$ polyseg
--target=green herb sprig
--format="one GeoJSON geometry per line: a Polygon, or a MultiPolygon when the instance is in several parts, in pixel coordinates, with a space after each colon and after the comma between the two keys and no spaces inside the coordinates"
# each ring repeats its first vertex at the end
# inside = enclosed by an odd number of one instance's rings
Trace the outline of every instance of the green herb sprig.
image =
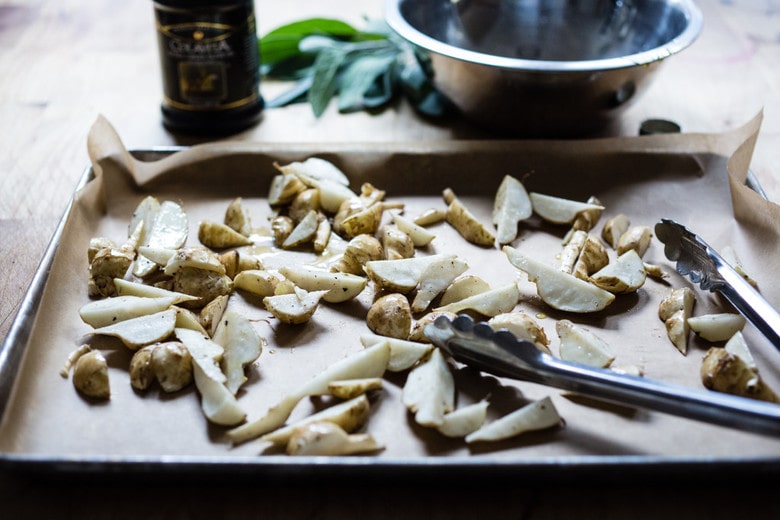
{"type": "Polygon", "coordinates": [[[366,110],[381,110],[402,95],[418,112],[431,117],[443,116],[449,109],[449,102],[434,87],[425,71],[426,57],[418,53],[407,43],[394,34],[384,21],[366,20],[366,27],[360,30],[343,21],[325,18],[309,18],[273,29],[259,39],[261,58],[261,75],[265,78],[295,82],[292,86],[277,97],[265,102],[268,108],[284,106],[295,103],[308,102],[317,118],[322,115],[333,98],[337,98],[339,113],[345,113],[366,110]]]}

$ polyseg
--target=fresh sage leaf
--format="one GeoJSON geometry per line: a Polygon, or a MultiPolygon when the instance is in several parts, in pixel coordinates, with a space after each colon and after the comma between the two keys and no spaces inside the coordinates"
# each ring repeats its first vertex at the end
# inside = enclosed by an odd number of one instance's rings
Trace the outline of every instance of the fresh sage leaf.
{"type": "Polygon", "coordinates": [[[341,112],[357,111],[364,107],[364,96],[379,77],[386,73],[389,67],[395,59],[395,54],[377,55],[363,55],[353,61],[346,69],[341,78],[341,88],[338,99],[338,107],[341,112]]]}
{"type": "Polygon", "coordinates": [[[308,94],[308,100],[316,117],[320,117],[327,107],[336,90],[337,82],[337,74],[347,54],[345,50],[339,47],[329,47],[324,49],[318,54],[313,67],[313,78],[311,87],[308,94]]]}

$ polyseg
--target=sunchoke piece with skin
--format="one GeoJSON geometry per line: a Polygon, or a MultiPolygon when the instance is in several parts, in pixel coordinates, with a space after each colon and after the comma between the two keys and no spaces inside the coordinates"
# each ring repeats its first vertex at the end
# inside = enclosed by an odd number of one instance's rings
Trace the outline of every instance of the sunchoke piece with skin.
{"type": "Polygon", "coordinates": [[[98,350],[91,350],[78,358],[74,365],[72,381],[74,386],[78,391],[86,396],[96,399],[105,400],[109,399],[111,395],[107,362],[104,356],[98,350]]]}
{"type": "Polygon", "coordinates": [[[367,433],[357,434],[349,434],[336,424],[325,421],[311,423],[296,429],[291,436],[286,448],[287,455],[318,456],[329,456],[348,455],[373,452],[383,449],[373,436],[367,433]]]}
{"type": "Polygon", "coordinates": [[[235,197],[229,204],[226,209],[223,221],[223,223],[242,235],[249,237],[252,232],[252,228],[250,212],[244,205],[242,197],[235,197]]]}
{"type": "Polygon", "coordinates": [[[550,341],[541,325],[529,315],[523,311],[515,311],[496,315],[489,319],[487,323],[495,330],[500,330],[505,329],[512,333],[518,339],[532,342],[539,350],[548,354],[552,354],[549,347],[550,341]]]}
{"type": "Polygon", "coordinates": [[[349,240],[343,254],[339,260],[331,267],[331,271],[342,272],[363,276],[367,275],[364,269],[366,262],[380,260],[384,258],[384,251],[380,241],[374,236],[367,234],[361,234],[349,240]]]}
{"type": "Polygon", "coordinates": [[[774,403],[780,402],[778,396],[761,377],[756,369],[752,368],[743,358],[722,347],[711,347],[704,356],[701,367],[701,376],[703,385],[711,390],[774,403]]]}
{"type": "Polygon", "coordinates": [[[601,235],[605,242],[610,245],[613,249],[617,249],[620,237],[630,228],[630,220],[626,215],[621,213],[612,217],[606,221],[602,229],[601,235]]]}
{"type": "Polygon", "coordinates": [[[476,217],[460,200],[450,188],[443,190],[443,198],[448,205],[446,216],[446,221],[456,229],[463,238],[470,242],[480,246],[487,247],[493,246],[496,240],[493,231],[476,218],[476,217]]]}
{"type": "Polygon", "coordinates": [[[328,291],[323,290],[319,291],[308,291],[295,287],[295,292],[286,294],[276,294],[272,296],[267,296],[262,299],[266,309],[282,322],[291,325],[297,325],[305,323],[311,319],[318,307],[321,299],[328,291]]]}
{"type": "Polygon", "coordinates": [[[331,272],[309,266],[301,265],[299,266],[286,266],[279,269],[279,273],[302,289],[309,291],[326,291],[322,298],[325,302],[334,303],[341,303],[356,298],[368,284],[366,278],[355,274],[340,272],[331,272]]]}
{"type": "Polygon", "coordinates": [[[198,232],[198,239],[202,245],[215,249],[224,249],[232,247],[237,247],[252,244],[252,241],[246,236],[225,224],[208,220],[204,220],[199,223],[198,232]]]}
{"type": "Polygon", "coordinates": [[[577,216],[584,211],[602,210],[605,208],[599,204],[593,204],[535,192],[530,192],[529,195],[532,205],[533,211],[543,219],[548,222],[555,224],[572,224],[577,216]]]}
{"type": "Polygon", "coordinates": [[[692,314],[695,303],[695,293],[688,287],[674,288],[662,300],[659,305],[659,317],[665,324],[668,336],[676,348],[684,355],[687,353],[688,341],[690,329],[688,321],[692,314]]]}
{"type": "Polygon", "coordinates": [[[293,423],[274,430],[261,436],[259,440],[263,442],[269,442],[277,446],[283,446],[287,444],[295,431],[300,428],[313,423],[329,422],[337,425],[347,432],[352,432],[364,425],[370,412],[370,403],[365,393],[361,395],[329,407],[299,420],[293,423]]]}
{"type": "Polygon", "coordinates": [[[371,305],[368,311],[366,320],[368,328],[373,332],[379,335],[394,338],[404,339],[408,338],[411,329],[412,321],[412,310],[407,298],[402,294],[392,293],[380,297],[371,305]]]}

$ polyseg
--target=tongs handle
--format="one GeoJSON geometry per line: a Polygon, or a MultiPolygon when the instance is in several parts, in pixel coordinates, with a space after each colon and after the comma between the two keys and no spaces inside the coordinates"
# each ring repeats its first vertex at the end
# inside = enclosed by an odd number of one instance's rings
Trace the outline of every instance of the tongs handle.
{"type": "Polygon", "coordinates": [[[718,291],[779,350],[780,348],[780,314],[735,270],[718,255],[710,255],[716,263],[718,272],[723,278],[725,283],[718,286],[718,291]]]}
{"type": "Polygon", "coordinates": [[[620,404],[629,405],[738,429],[742,429],[776,436],[780,435],[780,406],[774,404],[712,391],[704,391],[666,383],[651,379],[619,373],[612,370],[584,366],[553,358],[545,354],[547,359],[542,372],[554,386],[620,404]]]}
{"type": "Polygon", "coordinates": [[[633,406],[729,427],[776,436],[780,435],[780,405],[712,391],[704,391],[562,360],[541,352],[531,342],[518,340],[508,331],[493,332],[487,324],[475,324],[466,316],[460,316],[452,322],[442,316],[426,328],[426,335],[438,346],[452,355],[455,360],[492,374],[551,386],[622,405],[633,406]]]}

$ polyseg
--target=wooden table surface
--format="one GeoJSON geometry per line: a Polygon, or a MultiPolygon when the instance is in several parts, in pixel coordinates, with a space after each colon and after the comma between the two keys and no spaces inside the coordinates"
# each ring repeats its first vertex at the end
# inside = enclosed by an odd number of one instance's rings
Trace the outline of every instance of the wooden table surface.
{"type": "MultiPolygon", "coordinates": [[[[4,338],[52,233],[84,168],[88,165],[85,137],[99,113],[113,123],[129,149],[197,142],[166,133],[160,122],[161,85],[151,2],[147,0],[0,0],[0,323],[0,338],[4,338]]],[[[0,472],[0,518],[230,518],[234,517],[337,518],[350,517],[505,518],[657,518],[663,515],[681,518],[780,517],[780,510],[760,475],[719,478],[698,483],[685,480],[636,481],[627,475],[599,482],[529,480],[517,481],[446,481],[444,489],[437,492],[430,481],[405,480],[305,482],[238,477],[227,481],[206,478],[181,480],[170,477],[50,479],[0,472]]],[[[646,117],[676,120],[686,132],[721,132],[740,126],[763,109],[764,120],[752,167],[770,199],[780,201],[780,0],[698,0],[705,17],[704,32],[692,47],[668,61],[648,91],[606,135],[634,135],[646,117]]],[[[318,120],[305,105],[265,111],[261,124],[232,138],[280,142],[369,141],[373,142],[495,138],[457,119],[438,124],[421,120],[404,104],[376,115],[340,115],[332,107],[318,120]]],[[[261,34],[282,23],[309,16],[335,16],[360,24],[363,16],[380,16],[381,0],[298,0],[294,2],[256,1],[256,12],[261,34]]],[[[278,92],[281,86],[263,82],[265,96],[278,92]]]]}

